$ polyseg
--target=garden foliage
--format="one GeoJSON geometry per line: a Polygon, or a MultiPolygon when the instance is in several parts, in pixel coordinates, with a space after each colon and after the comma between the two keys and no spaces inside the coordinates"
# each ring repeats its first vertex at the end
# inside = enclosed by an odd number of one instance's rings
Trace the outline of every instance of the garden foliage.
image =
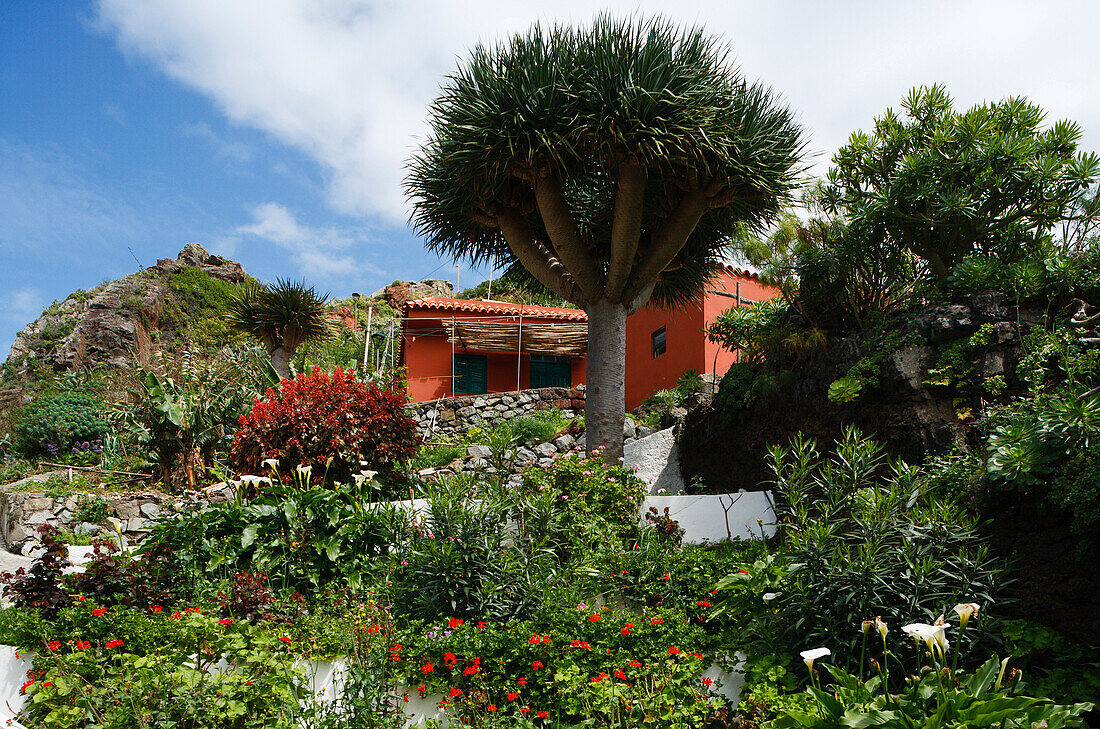
{"type": "MultiPolygon", "coordinates": [[[[847,660],[858,653],[859,634],[849,628],[878,615],[892,626],[917,619],[932,620],[958,602],[975,601],[984,605],[1001,603],[1006,567],[990,555],[978,532],[976,518],[966,512],[956,495],[934,492],[920,469],[887,460],[879,444],[848,428],[832,453],[822,456],[813,440],[797,437],[788,445],[771,448],[783,557],[790,566],[790,573],[777,589],[761,622],[762,637],[772,650],[793,654],[811,645],[839,646],[847,660]]],[[[972,627],[963,650],[964,657],[973,653],[972,642],[988,637],[984,629],[972,627]]]]}
{"type": "Polygon", "coordinates": [[[384,389],[375,384],[368,385],[358,380],[354,372],[337,368],[331,375],[314,366],[312,373],[283,381],[279,389],[269,389],[264,399],[256,401],[248,413],[240,417],[240,428],[235,435],[228,456],[240,473],[262,475],[270,470],[263,461],[274,458],[278,471],[288,479],[298,466],[311,467],[314,483],[347,483],[364,468],[378,472],[383,479],[394,479],[400,467],[415,455],[418,439],[414,422],[406,415],[404,393],[399,389],[384,389]]]}
{"type": "Polygon", "coordinates": [[[88,392],[67,391],[43,396],[24,407],[14,428],[15,444],[20,451],[29,457],[44,456],[53,457],[58,456],[65,457],[85,443],[100,443],[108,431],[108,426],[103,417],[104,403],[96,396],[88,392]]]}

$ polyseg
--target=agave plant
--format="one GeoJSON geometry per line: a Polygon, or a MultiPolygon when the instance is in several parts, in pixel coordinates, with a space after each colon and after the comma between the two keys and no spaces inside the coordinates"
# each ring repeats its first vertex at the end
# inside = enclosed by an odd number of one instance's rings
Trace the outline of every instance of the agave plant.
{"type": "Polygon", "coordinates": [[[318,295],[313,287],[301,282],[278,279],[270,287],[250,279],[239,287],[236,297],[229,304],[229,323],[233,328],[258,337],[267,349],[271,365],[282,378],[290,378],[290,361],[299,347],[307,341],[325,339],[333,334],[327,304],[328,295],[318,295]]]}

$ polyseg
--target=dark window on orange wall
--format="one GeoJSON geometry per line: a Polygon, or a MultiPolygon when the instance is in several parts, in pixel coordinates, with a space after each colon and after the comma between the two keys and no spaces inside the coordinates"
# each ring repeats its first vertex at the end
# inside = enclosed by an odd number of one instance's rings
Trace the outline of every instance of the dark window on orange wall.
{"type": "Polygon", "coordinates": [[[664,354],[666,350],[666,328],[663,326],[652,333],[651,337],[652,341],[652,356],[654,359],[664,354]]]}

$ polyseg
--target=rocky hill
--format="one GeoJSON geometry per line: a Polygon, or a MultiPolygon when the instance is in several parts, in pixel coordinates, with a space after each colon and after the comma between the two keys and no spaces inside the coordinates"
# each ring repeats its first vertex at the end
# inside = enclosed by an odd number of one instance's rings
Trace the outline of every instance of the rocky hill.
{"type": "Polygon", "coordinates": [[[41,316],[18,333],[5,364],[5,384],[15,384],[11,379],[31,381],[37,370],[70,371],[102,364],[122,368],[148,364],[157,348],[175,341],[189,326],[222,310],[232,285],[242,282],[248,277],[240,263],[209,254],[201,245],[187,244],[176,259],[161,259],[156,265],[87,291],[77,291],[46,309],[41,316]]]}

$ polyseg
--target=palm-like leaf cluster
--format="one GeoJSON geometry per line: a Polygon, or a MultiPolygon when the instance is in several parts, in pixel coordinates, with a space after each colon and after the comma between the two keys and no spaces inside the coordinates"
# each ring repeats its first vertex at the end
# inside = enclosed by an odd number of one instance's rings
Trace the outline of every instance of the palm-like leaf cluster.
{"type": "Polygon", "coordinates": [[[536,27],[497,46],[478,46],[464,65],[450,77],[430,110],[432,134],[411,163],[405,187],[413,201],[413,222],[433,250],[475,262],[509,261],[523,266],[546,287],[581,305],[600,298],[637,304],[657,279],[654,295],[665,303],[689,300],[714,273],[738,225],[759,230],[771,220],[796,185],[803,146],[794,116],[768,87],[748,83],[730,63],[728,48],[698,28],[680,29],[663,20],[629,21],[600,16],[590,28],[536,27]],[[701,201],[684,222],[685,201],[701,201]],[[517,245],[515,230],[525,230],[529,239],[517,245]]]}
{"type": "Polygon", "coordinates": [[[229,324],[235,329],[259,337],[271,353],[280,347],[291,354],[306,341],[327,338],[332,332],[326,295],[318,295],[313,287],[301,282],[279,279],[268,287],[251,278],[243,284],[229,306],[229,324]]]}

